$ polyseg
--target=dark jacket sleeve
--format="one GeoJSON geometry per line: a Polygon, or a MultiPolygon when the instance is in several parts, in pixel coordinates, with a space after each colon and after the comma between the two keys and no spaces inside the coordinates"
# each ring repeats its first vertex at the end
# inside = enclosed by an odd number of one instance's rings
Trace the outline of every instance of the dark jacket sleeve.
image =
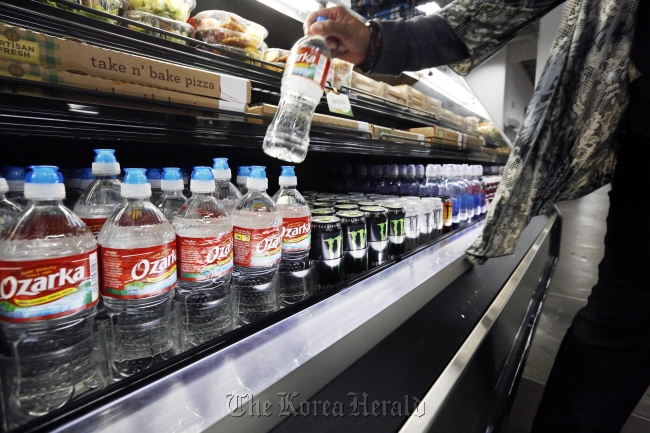
{"type": "Polygon", "coordinates": [[[391,21],[381,22],[382,47],[371,73],[399,74],[403,70],[416,70],[448,64],[461,75],[466,75],[474,68],[488,59],[535,21],[563,2],[565,0],[456,0],[432,16],[420,17],[404,22],[400,21],[391,21]]]}

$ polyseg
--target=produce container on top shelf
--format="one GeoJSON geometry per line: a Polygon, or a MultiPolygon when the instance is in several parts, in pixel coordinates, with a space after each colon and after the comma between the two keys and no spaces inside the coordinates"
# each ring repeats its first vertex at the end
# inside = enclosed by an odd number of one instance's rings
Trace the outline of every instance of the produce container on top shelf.
{"type": "MultiPolygon", "coordinates": [[[[92,8],[99,11],[109,13],[114,15],[118,15],[120,9],[125,9],[129,6],[127,0],[68,0],[73,3],[92,8]]],[[[104,21],[109,22],[113,22],[115,21],[90,13],[48,0],[41,0],[42,2],[61,9],[67,10],[104,21]]]]}
{"type": "Polygon", "coordinates": [[[264,65],[265,68],[273,70],[278,72],[282,72],[285,67],[291,51],[287,50],[278,48],[268,48],[264,54],[264,59],[265,61],[274,63],[278,66],[276,67],[268,65],[264,65]]]}
{"type": "MultiPolygon", "coordinates": [[[[153,27],[187,37],[192,37],[194,33],[194,29],[191,25],[187,23],[157,16],[150,13],[140,11],[130,10],[125,12],[124,17],[147,25],[153,27]]],[[[146,29],[141,28],[137,26],[129,25],[129,28],[144,33],[153,35],[165,39],[174,41],[186,45],[186,41],[168,36],[167,35],[146,29]]]]}
{"type": "Polygon", "coordinates": [[[267,30],[258,24],[244,19],[234,14],[228,12],[216,10],[202,11],[190,20],[197,29],[194,35],[196,39],[210,44],[222,50],[236,52],[257,59],[263,59],[265,51],[267,47],[264,40],[268,34],[267,30]]]}
{"type": "Polygon", "coordinates": [[[129,9],[139,11],[146,12],[160,17],[167,18],[177,21],[186,22],[188,19],[192,10],[196,7],[196,0],[126,0],[129,9]]]}

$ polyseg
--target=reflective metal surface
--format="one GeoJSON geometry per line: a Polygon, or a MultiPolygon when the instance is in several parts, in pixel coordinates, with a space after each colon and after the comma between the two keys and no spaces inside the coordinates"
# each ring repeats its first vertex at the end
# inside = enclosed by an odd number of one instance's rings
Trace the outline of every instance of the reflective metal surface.
{"type": "Polygon", "coordinates": [[[483,226],[481,222],[423,251],[400,262],[380,273],[346,289],[305,310],[197,362],[112,403],[93,411],[69,424],[60,427],[57,431],[122,431],[153,432],[202,431],[225,417],[240,404],[283,378],[408,294],[419,285],[442,271],[450,264],[464,256],[464,251],[478,236],[483,226]],[[237,402],[237,397],[249,395],[237,402]]]}

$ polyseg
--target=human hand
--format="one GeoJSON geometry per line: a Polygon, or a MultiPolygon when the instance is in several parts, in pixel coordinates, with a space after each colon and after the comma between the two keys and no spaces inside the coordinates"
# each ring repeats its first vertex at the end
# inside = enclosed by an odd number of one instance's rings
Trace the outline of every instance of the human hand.
{"type": "Polygon", "coordinates": [[[357,65],[363,64],[366,58],[370,41],[370,30],[365,24],[355,17],[343,6],[338,6],[330,8],[321,9],[310,14],[307,18],[303,26],[305,35],[314,34],[321,35],[325,37],[333,56],[357,65]],[[316,22],[317,17],[324,16],[328,20],[316,22]]]}

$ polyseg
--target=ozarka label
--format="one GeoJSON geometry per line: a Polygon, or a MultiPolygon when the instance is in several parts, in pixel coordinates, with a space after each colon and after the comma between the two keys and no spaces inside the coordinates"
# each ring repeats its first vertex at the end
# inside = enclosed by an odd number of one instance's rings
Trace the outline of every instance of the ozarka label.
{"type": "Polygon", "coordinates": [[[108,218],[80,218],[89,229],[95,237],[96,239],[107,219],[108,218]]]}
{"type": "Polygon", "coordinates": [[[99,296],[97,260],[97,249],[90,252],[61,258],[17,262],[11,261],[0,261],[0,320],[12,322],[25,322],[50,319],[61,317],[92,307],[97,303],[99,296]]]}
{"type": "Polygon", "coordinates": [[[179,273],[178,278],[182,281],[195,282],[208,280],[225,276],[231,272],[233,267],[233,234],[230,232],[219,236],[200,238],[194,238],[177,236],[178,262],[179,273]]]}
{"type": "Polygon", "coordinates": [[[294,252],[309,251],[311,244],[311,216],[303,216],[305,217],[291,218],[283,218],[282,248],[282,252],[294,252]]]}
{"type": "Polygon", "coordinates": [[[292,49],[290,56],[284,71],[283,78],[289,75],[298,75],[312,80],[324,88],[327,79],[331,61],[323,52],[315,48],[302,46],[292,49]]]}
{"type": "Polygon", "coordinates": [[[238,227],[234,227],[234,261],[235,265],[245,267],[266,267],[274,265],[280,261],[282,248],[281,227],[270,227],[262,229],[253,229],[238,227]]]}
{"type": "Polygon", "coordinates": [[[149,297],[169,291],[176,286],[177,274],[176,240],[166,244],[151,247],[130,249],[101,248],[103,277],[102,294],[107,297],[118,299],[132,299],[149,297]]]}

